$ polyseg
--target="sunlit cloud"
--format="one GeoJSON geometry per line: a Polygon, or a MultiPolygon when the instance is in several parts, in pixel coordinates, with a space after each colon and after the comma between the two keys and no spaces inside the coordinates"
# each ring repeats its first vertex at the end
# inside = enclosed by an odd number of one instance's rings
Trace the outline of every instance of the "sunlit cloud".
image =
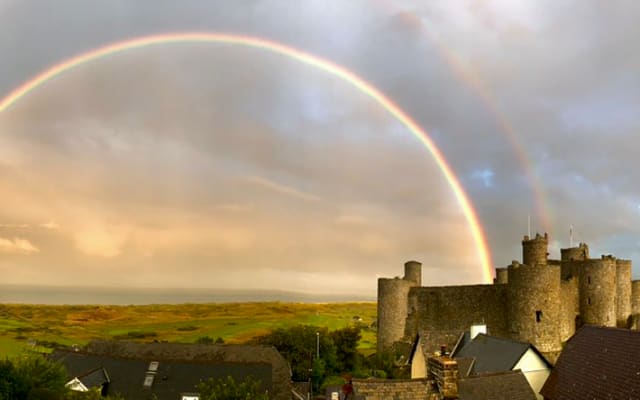
{"type": "Polygon", "coordinates": [[[316,202],[321,201],[320,197],[297,189],[293,187],[282,184],[262,177],[256,176],[250,176],[245,178],[247,182],[255,184],[268,189],[275,192],[289,196],[306,201],[316,202]]]}
{"type": "Polygon", "coordinates": [[[40,250],[33,244],[29,240],[20,238],[7,239],[5,238],[0,238],[0,253],[11,254],[20,254],[27,255],[40,252],[40,250]]]}

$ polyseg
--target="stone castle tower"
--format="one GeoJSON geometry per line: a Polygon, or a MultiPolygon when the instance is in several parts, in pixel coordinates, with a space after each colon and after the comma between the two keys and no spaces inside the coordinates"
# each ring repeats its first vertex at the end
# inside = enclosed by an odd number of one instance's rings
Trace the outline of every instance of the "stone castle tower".
{"type": "Polygon", "coordinates": [[[532,237],[525,236],[522,242],[522,262],[514,261],[506,268],[497,268],[494,284],[434,287],[421,287],[421,264],[415,261],[406,262],[404,278],[379,278],[378,283],[378,351],[389,350],[396,342],[410,342],[422,331],[462,333],[477,323],[485,323],[489,334],[531,343],[551,358],[561,350],[563,342],[569,339],[582,324],[590,324],[615,327],[637,328],[640,317],[640,281],[631,281],[632,262],[605,255],[598,258],[590,258],[588,245],[581,243],[576,247],[561,249],[561,260],[548,259],[548,234],[532,237]]]}

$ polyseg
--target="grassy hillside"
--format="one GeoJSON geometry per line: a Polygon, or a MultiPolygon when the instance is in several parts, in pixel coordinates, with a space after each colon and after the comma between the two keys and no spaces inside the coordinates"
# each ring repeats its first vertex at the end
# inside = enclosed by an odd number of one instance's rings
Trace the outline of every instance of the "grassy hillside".
{"type": "Polygon", "coordinates": [[[146,341],[157,340],[189,343],[206,336],[214,339],[221,337],[227,343],[238,343],[260,334],[268,332],[271,328],[303,324],[324,326],[335,329],[354,324],[354,317],[360,317],[364,328],[360,348],[367,355],[375,350],[375,330],[368,328],[376,319],[376,303],[341,303],[311,304],[270,302],[272,303],[232,303],[128,306],[89,306],[0,305],[0,355],[14,355],[26,348],[36,347],[44,352],[55,344],[71,345],[75,344],[82,345],[93,339],[122,339],[146,341]]]}

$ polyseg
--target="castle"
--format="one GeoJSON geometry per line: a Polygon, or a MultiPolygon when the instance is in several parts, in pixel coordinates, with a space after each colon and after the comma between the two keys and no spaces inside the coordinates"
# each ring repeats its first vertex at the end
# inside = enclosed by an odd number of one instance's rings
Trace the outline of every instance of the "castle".
{"type": "Polygon", "coordinates": [[[421,286],[422,265],[415,261],[406,262],[404,278],[379,278],[378,283],[378,324],[377,341],[378,351],[390,350],[397,342],[412,342],[419,332],[434,331],[464,332],[477,323],[485,324],[489,334],[531,343],[541,352],[553,360],[560,351],[563,343],[570,338],[581,325],[588,324],[615,327],[638,328],[640,309],[640,280],[631,281],[632,262],[609,255],[590,259],[588,246],[582,242],[576,247],[561,249],[561,260],[548,259],[548,234],[531,237],[525,236],[522,242],[522,263],[515,261],[506,268],[496,268],[496,277],[493,284],[437,287],[421,286]]]}

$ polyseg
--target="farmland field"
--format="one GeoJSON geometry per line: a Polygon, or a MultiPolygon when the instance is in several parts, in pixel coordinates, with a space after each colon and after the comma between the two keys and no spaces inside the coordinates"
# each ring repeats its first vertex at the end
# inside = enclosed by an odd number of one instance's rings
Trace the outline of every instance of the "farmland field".
{"type": "Polygon", "coordinates": [[[271,329],[303,324],[327,327],[332,330],[358,324],[363,328],[359,349],[367,355],[375,350],[375,329],[370,327],[376,319],[376,303],[371,302],[353,303],[327,303],[317,304],[268,302],[264,303],[235,303],[119,306],[89,305],[75,305],[61,306],[0,304],[0,356],[12,356],[26,349],[36,349],[40,351],[48,351],[56,345],[82,345],[93,339],[122,339],[142,341],[163,341],[192,343],[205,336],[212,339],[222,338],[225,343],[241,343],[255,336],[266,333],[271,329]]]}

